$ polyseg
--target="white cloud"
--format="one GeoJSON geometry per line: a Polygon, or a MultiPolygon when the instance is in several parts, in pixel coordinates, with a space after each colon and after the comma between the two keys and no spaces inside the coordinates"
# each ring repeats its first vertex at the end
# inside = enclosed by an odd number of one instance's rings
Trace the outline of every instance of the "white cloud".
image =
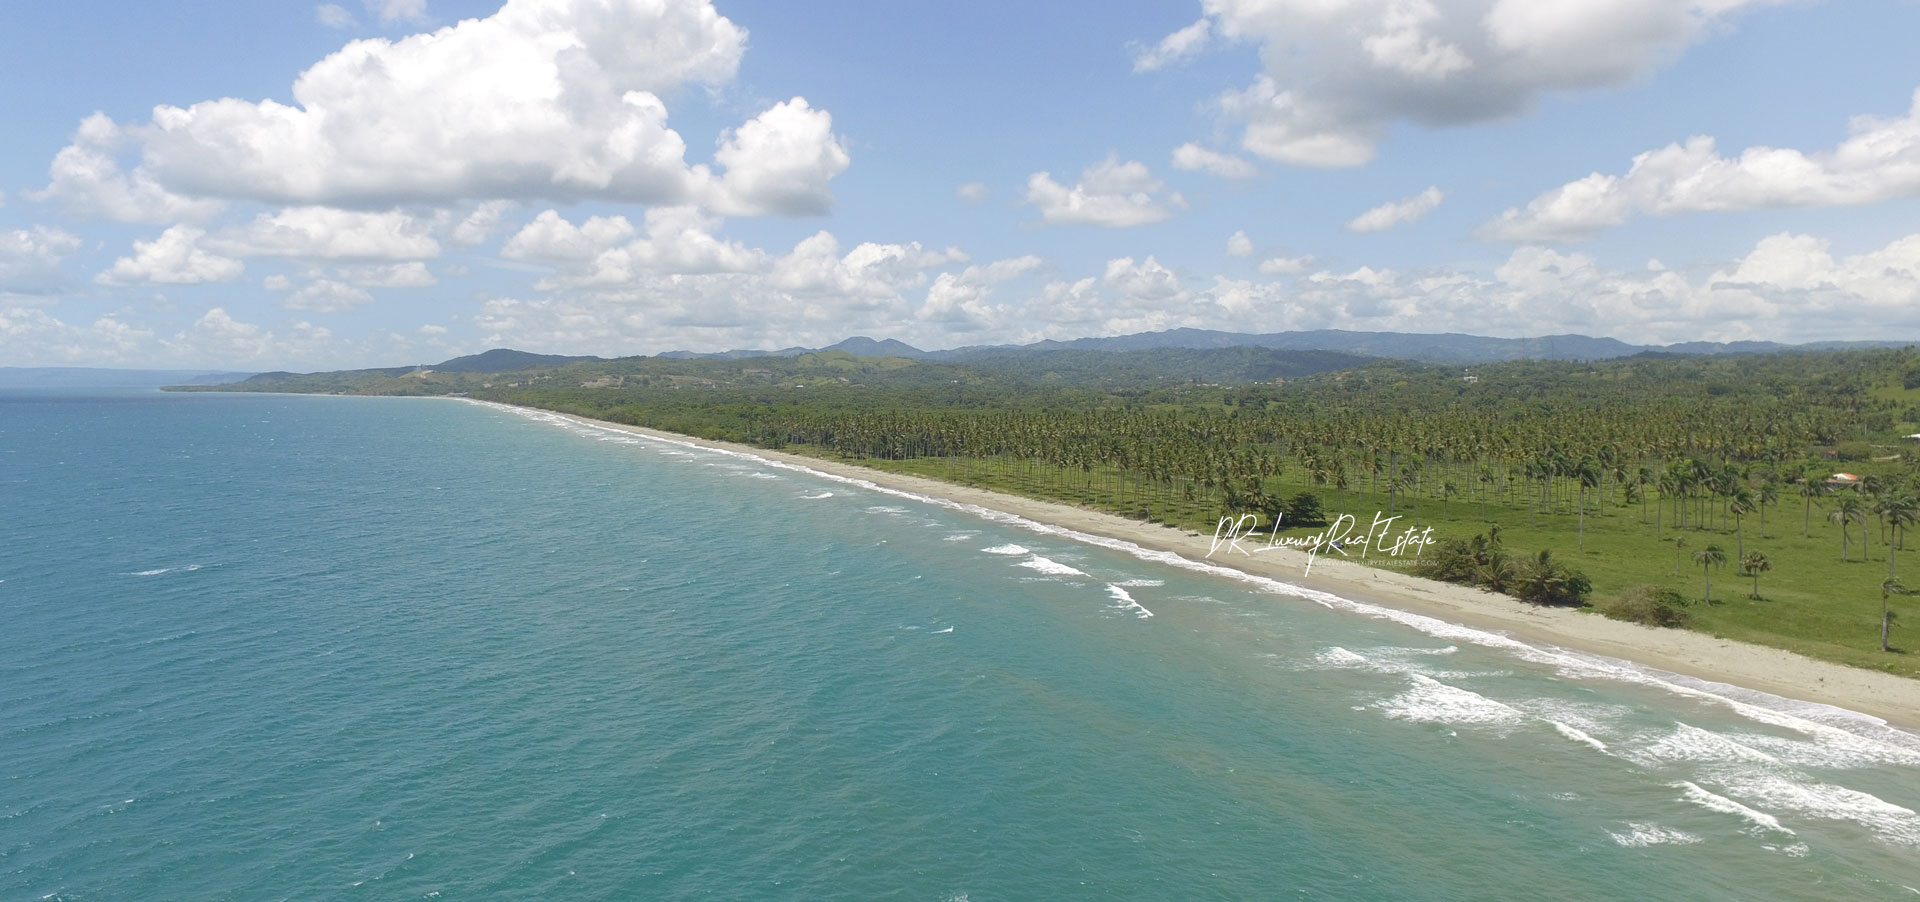
{"type": "MultiPolygon", "coordinates": [[[[753,249],[756,265],[752,270],[667,274],[635,264],[620,281],[595,282],[602,258],[583,263],[560,263],[563,272],[550,281],[555,285],[573,277],[572,287],[545,298],[497,298],[486,301],[473,321],[483,336],[480,345],[514,344],[573,353],[634,353],[688,347],[701,349],[762,348],[830,344],[856,333],[923,341],[952,329],[973,328],[963,320],[935,320],[919,316],[909,296],[928,286],[928,270],[966,261],[958,249],[931,249],[917,243],[862,243],[847,250],[831,233],[821,232],[800,241],[790,252],[775,258],[753,249]]],[[[964,281],[989,282],[1011,277],[1006,270],[1033,265],[1018,260],[989,263],[964,281]]],[[[650,240],[642,237],[601,251],[603,257],[650,240]]],[[[663,230],[653,238],[670,239],[663,230]]]]}
{"type": "Polygon", "coordinates": [[[448,241],[456,246],[469,247],[483,243],[493,234],[506,210],[512,205],[508,201],[490,201],[478,205],[466,216],[452,228],[448,236],[448,241]]]}
{"type": "Polygon", "coordinates": [[[238,257],[270,256],[312,260],[387,261],[430,259],[439,256],[441,246],[433,236],[433,223],[398,211],[364,212],[321,207],[296,207],[260,214],[247,225],[228,229],[208,239],[209,248],[238,257]]]}
{"type": "Polygon", "coordinates": [[[589,260],[601,252],[634,236],[637,230],[625,216],[591,217],[577,227],[552,209],[541,213],[503,244],[501,254],[510,259],[549,262],[577,262],[589,260]]]}
{"type": "Polygon", "coordinates": [[[1152,303],[1166,302],[1184,297],[1186,293],[1176,275],[1150,256],[1138,263],[1130,256],[1107,261],[1102,281],[1117,292],[1124,302],[1146,301],[1152,303]]]}
{"type": "Polygon", "coordinates": [[[1347,229],[1356,232],[1373,232],[1387,230],[1403,224],[1416,222],[1441,204],[1445,196],[1439,188],[1431,186],[1418,194],[1371,208],[1347,223],[1347,229]]]}
{"type": "Polygon", "coordinates": [[[117,158],[136,140],[104,114],[94,113],[82,121],[71,143],[56,154],[50,166],[50,183],[46,188],[28,194],[33,200],[58,202],[74,213],[125,222],[155,223],[203,220],[218,212],[223,205],[218,201],[192,198],[171,192],[143,168],[137,168],[130,174],[122,171],[117,158]]]}
{"type": "Polygon", "coordinates": [[[315,18],[318,23],[327,27],[344,30],[358,27],[358,22],[351,12],[336,4],[330,3],[324,3],[315,7],[315,18]]]}
{"type": "Polygon", "coordinates": [[[231,366],[261,365],[271,367],[281,367],[307,362],[342,360],[340,355],[353,353],[350,345],[337,342],[329,330],[304,321],[293,322],[283,333],[234,319],[224,308],[214,307],[198,318],[190,329],[176,333],[170,341],[163,341],[162,353],[175,360],[231,366]]]}
{"type": "Polygon", "coordinates": [[[1190,142],[1177,147],[1173,152],[1171,161],[1174,168],[1186,171],[1205,171],[1220,177],[1232,179],[1249,178],[1257,174],[1257,169],[1251,162],[1239,157],[1214,151],[1190,142]]]}
{"type": "Polygon", "coordinates": [[[1079,224],[1118,228],[1137,226],[1164,221],[1172,216],[1174,208],[1184,206],[1184,201],[1177,192],[1168,192],[1162,183],[1153,177],[1145,165],[1136,161],[1120,162],[1112,156],[1084,170],[1079,183],[1069,188],[1058,183],[1046,172],[1035,173],[1029,178],[1027,201],[1038,209],[1044,222],[1050,224],[1079,224]]]}
{"type": "Polygon", "coordinates": [[[287,309],[327,313],[343,313],[370,303],[373,299],[370,293],[360,287],[329,279],[318,279],[295,291],[284,300],[283,304],[287,309]]]}
{"type": "Polygon", "coordinates": [[[1133,69],[1136,73],[1152,71],[1186,62],[1204,50],[1211,37],[1211,21],[1203,18],[1162,38],[1157,44],[1150,46],[1131,44],[1130,48],[1134,58],[1133,69]]]}
{"type": "Polygon", "coordinates": [[[835,296],[848,299],[898,301],[906,290],[925,284],[924,270],[967,260],[959,249],[929,250],[916,242],[904,244],[863,243],[841,256],[837,238],[824,230],[798,243],[792,252],[776,261],[771,272],[771,284],[786,293],[814,296],[835,296]]]}
{"type": "Polygon", "coordinates": [[[1258,266],[1258,272],[1269,275],[1290,275],[1302,272],[1310,265],[1312,258],[1307,256],[1297,257],[1288,257],[1284,255],[1277,255],[1261,262],[1258,266]]]}
{"type": "MultiPolygon", "coordinates": [[[[703,202],[729,214],[816,214],[831,205],[826,182],[848,166],[848,154],[831,131],[831,116],[797,98],[773,106],[722,137],[715,157],[724,172],[685,162],[686,142],[669,126],[662,95],[689,83],[721,84],[734,78],[746,34],[704,0],[510,0],[493,15],[392,41],[377,38],[353,41],[300,74],[292,89],[294,104],[229,98],[155,109],[150,123],[122,125],[94,116],[55,161],[46,195],[79,207],[134,221],[178,221],[214,199],[244,199],[279,205],[384,209],[404,204],[542,198],[568,202],[589,199],[668,205],[703,202]],[[122,171],[120,153],[136,154],[132,171],[122,171]]],[[[421,5],[387,3],[378,8],[406,18],[421,5]]]]}
{"type": "Polygon", "coordinates": [[[153,241],[134,241],[134,256],[118,258],[108,270],[96,275],[96,282],[103,285],[125,285],[141,283],[192,284],[229,281],[239,277],[245,269],[241,261],[211,253],[199,247],[199,241],[206,235],[202,229],[186,225],[177,225],[167,229],[153,241]]]}
{"type": "Polygon", "coordinates": [[[646,212],[644,234],[623,216],[592,217],[577,227],[551,209],[540,214],[503,245],[502,257],[557,265],[562,272],[535,284],[540,290],[627,285],[645,277],[755,271],[766,267],[767,254],[737,242],[720,239],[713,234],[721,220],[692,207],[656,207],[646,212]]]}
{"type": "Polygon", "coordinates": [[[1229,256],[1238,257],[1248,257],[1254,252],[1254,244],[1244,230],[1238,230],[1229,237],[1226,244],[1226,251],[1229,256]]]}
{"type": "Polygon", "coordinates": [[[391,264],[358,264],[334,267],[334,273],[338,279],[354,286],[395,288],[428,287],[438,284],[438,280],[423,262],[411,261],[391,264]]]}
{"type": "Polygon", "coordinates": [[[940,322],[957,331],[968,331],[987,328],[1001,324],[1008,312],[1006,306],[996,306],[989,303],[996,286],[1034,271],[1044,265],[1044,260],[1034,254],[1004,259],[984,265],[969,266],[959,273],[943,272],[935,278],[918,313],[921,319],[940,322]]]}
{"type": "Polygon", "coordinates": [[[796,97],[772,107],[723,137],[715,158],[726,170],[709,205],[729,215],[756,215],[770,213],[793,216],[818,215],[828,212],[834,202],[827,183],[849,166],[850,156],[832,133],[830,113],[811,108],[804,98],[796,97]]]}
{"type": "Polygon", "coordinates": [[[65,281],[59,269],[61,262],[81,246],[81,239],[60,229],[41,226],[31,228],[0,231],[0,297],[11,294],[36,295],[56,291],[65,281]]]}
{"type": "Polygon", "coordinates": [[[427,20],[426,0],[363,0],[365,6],[369,12],[375,15],[384,23],[402,22],[420,24],[427,20]]]}
{"type": "Polygon", "coordinates": [[[1650,73],[1745,8],[1785,0],[1656,0],[1544,2],[1531,0],[1205,0],[1206,21],[1221,38],[1258,43],[1264,67],[1248,88],[1223,94],[1219,109],[1231,119],[1245,124],[1241,146],[1260,157],[1292,165],[1329,167],[1361,165],[1371,160],[1390,127],[1398,121],[1433,127],[1485,122],[1525,111],[1546,92],[1591,90],[1622,84],[1650,73]]]}
{"type": "Polygon", "coordinates": [[[982,203],[990,198],[990,189],[982,182],[970,182],[957,187],[955,192],[957,197],[964,201],[975,204],[982,203]]]}
{"type": "Polygon", "coordinates": [[[1719,155],[1712,137],[1697,137],[1636,156],[1626,174],[1618,176],[1595,173],[1538,196],[1522,208],[1509,209],[1479,232],[1483,238],[1512,241],[1557,241],[1579,239],[1624,222],[1636,214],[1659,216],[1768,207],[1857,206],[1920,193],[1920,91],[1916,91],[1906,118],[1857,117],[1851,124],[1852,135],[1833,149],[1808,154],[1792,149],[1752,147],[1731,158],[1719,155]]]}
{"type": "Polygon", "coordinates": [[[153,334],[150,330],[128,324],[113,315],[101,316],[88,326],[67,324],[45,310],[34,307],[0,307],[0,358],[12,365],[81,365],[94,366],[127,362],[152,342],[153,334]]]}

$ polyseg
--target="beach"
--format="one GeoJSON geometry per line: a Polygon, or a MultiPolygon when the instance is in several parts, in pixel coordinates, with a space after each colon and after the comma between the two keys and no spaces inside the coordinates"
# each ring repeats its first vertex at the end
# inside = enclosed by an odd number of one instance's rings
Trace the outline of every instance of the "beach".
{"type": "Polygon", "coordinates": [[[1591,611],[1530,605],[1511,597],[1354,562],[1324,551],[1310,562],[1307,551],[1288,547],[1263,548],[1264,540],[1241,543],[1255,554],[1240,553],[1213,537],[1129,519],[1102,512],[830,460],[569,415],[604,428],[747,455],[899,491],[989,509],[1084,535],[1106,538],[1318,592],[1502,635],[1534,647],[1617,659],[1672,674],[1869,715],[1906,730],[1920,729],[1920,681],[1813,659],[1786,650],[1725,639],[1686,630],[1657,628],[1607,619],[1591,611]]]}

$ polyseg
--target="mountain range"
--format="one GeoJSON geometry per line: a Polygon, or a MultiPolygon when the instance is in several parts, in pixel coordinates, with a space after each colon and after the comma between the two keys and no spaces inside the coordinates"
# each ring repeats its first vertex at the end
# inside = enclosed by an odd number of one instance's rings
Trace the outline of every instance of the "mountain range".
{"type": "MultiPolygon", "coordinates": [[[[673,350],[656,356],[677,359],[737,359],[842,350],[861,357],[896,357],[945,362],[964,362],[981,358],[1053,351],[1132,351],[1173,348],[1198,350],[1243,347],[1306,351],[1333,351],[1364,356],[1438,363],[1471,364],[1526,359],[1555,360],[1605,360],[1650,353],[1689,355],[1743,354],[1906,346],[1913,341],[1820,342],[1791,345],[1767,341],[1713,342],[1696,341],[1669,345],[1634,345],[1614,339],[1573,334],[1520,338],[1499,338],[1453,333],[1434,334],[1321,330],[1256,334],[1193,329],[1180,329],[1109,337],[1039,342],[1023,345],[976,346],[928,352],[896,340],[855,336],[824,348],[793,347],[777,350],[738,350],[708,353],[673,350]]],[[[545,355],[499,349],[444,362],[433,369],[456,372],[498,372],[598,358],[545,355]]]]}

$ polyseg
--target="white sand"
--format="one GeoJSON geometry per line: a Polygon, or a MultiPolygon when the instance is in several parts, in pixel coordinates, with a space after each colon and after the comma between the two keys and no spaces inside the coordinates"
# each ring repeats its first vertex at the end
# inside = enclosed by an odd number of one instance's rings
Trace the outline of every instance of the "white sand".
{"type": "Polygon", "coordinates": [[[1718,638],[1691,631],[1645,627],[1571,609],[1538,607],[1501,595],[1319,555],[1307,573],[1307,554],[1293,549],[1274,549],[1252,556],[1209,551],[1213,537],[1070,506],[832,461],[595,420],[597,424],[625,431],[744,453],[910,492],[972,504],[1085,533],[1117,539],[1321,591],[1499,633],[1527,643],[1613,657],[1680,674],[1868,714],[1907,729],[1920,728],[1920,681],[1808,658],[1789,651],[1718,638]]]}

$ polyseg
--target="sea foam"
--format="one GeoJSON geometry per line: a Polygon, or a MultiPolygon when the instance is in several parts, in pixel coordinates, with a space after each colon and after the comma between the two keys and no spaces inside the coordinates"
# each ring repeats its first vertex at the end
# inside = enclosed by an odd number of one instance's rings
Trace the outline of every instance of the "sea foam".
{"type": "Polygon", "coordinates": [[[1153,613],[1138,602],[1123,588],[1118,585],[1110,584],[1106,587],[1109,594],[1123,610],[1134,610],[1141,619],[1153,617],[1153,613]]]}

